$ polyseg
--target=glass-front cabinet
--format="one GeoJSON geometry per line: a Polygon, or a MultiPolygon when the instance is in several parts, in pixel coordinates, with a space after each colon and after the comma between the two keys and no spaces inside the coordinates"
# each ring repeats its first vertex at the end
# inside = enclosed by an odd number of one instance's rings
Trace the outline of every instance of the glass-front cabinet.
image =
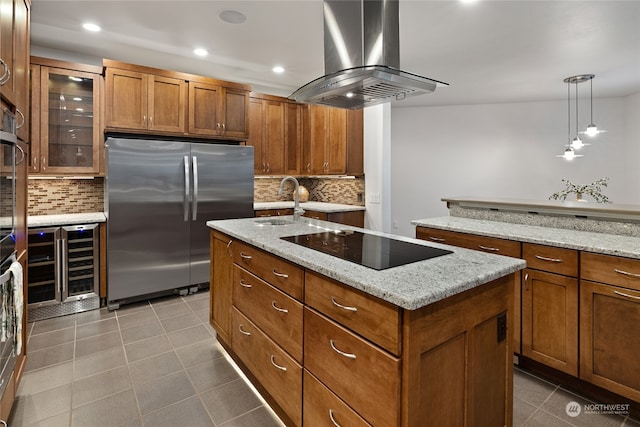
{"type": "Polygon", "coordinates": [[[32,150],[30,162],[30,172],[46,175],[57,174],[98,174],[100,170],[100,149],[102,140],[100,116],[100,75],[94,73],[36,65],[32,70],[32,101],[34,112],[33,120],[38,122],[32,126],[32,150]]]}

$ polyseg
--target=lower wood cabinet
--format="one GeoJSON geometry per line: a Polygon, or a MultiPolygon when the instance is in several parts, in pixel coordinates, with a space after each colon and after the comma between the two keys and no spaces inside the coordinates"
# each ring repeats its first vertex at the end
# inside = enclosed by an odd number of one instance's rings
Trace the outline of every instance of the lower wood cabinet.
{"type": "Polygon", "coordinates": [[[525,269],[522,288],[522,355],[574,376],[578,376],[578,279],[531,269],[525,269]]]}
{"type": "Polygon", "coordinates": [[[211,271],[210,286],[210,322],[222,340],[230,345],[232,343],[231,338],[231,317],[232,295],[233,265],[233,260],[230,247],[233,243],[233,239],[218,232],[211,232],[210,246],[211,262],[210,267],[211,271]]]}

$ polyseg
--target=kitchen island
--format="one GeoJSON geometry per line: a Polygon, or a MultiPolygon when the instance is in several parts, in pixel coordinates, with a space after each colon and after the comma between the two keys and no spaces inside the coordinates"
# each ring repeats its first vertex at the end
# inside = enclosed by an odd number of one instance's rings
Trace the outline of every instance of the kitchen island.
{"type": "Polygon", "coordinates": [[[423,426],[464,425],[485,426],[512,425],[512,319],[513,295],[516,273],[526,265],[522,260],[378,233],[329,222],[304,218],[295,224],[288,216],[277,220],[249,219],[210,221],[211,232],[211,320],[219,340],[287,425],[423,426]],[[380,270],[374,269],[281,239],[286,236],[297,236],[325,232],[338,235],[344,230],[389,238],[416,245],[453,251],[446,255],[380,270]]]}

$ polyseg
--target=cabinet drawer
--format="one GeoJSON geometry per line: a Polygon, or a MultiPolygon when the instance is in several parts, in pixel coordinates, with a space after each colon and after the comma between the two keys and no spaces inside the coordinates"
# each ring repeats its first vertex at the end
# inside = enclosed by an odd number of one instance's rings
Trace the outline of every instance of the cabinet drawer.
{"type": "Polygon", "coordinates": [[[234,264],[233,283],[233,304],[246,316],[262,329],[265,333],[299,362],[302,363],[303,327],[303,308],[302,304],[238,266],[234,264]]]}
{"type": "Polygon", "coordinates": [[[303,406],[303,422],[305,426],[330,426],[332,425],[356,427],[372,427],[362,418],[347,405],[337,396],[316,379],[315,377],[305,370],[303,375],[304,379],[303,406]]]}
{"type": "Polygon", "coordinates": [[[580,276],[582,279],[616,285],[640,291],[640,260],[597,254],[586,252],[582,252],[581,257],[581,269],[580,276]]]}
{"type": "Polygon", "coordinates": [[[416,237],[424,240],[456,246],[501,255],[519,258],[521,257],[521,246],[520,242],[503,239],[450,231],[446,230],[442,230],[419,226],[416,229],[416,237]]]}
{"type": "Polygon", "coordinates": [[[324,212],[313,211],[311,210],[306,210],[304,214],[305,217],[308,217],[314,219],[324,220],[328,220],[328,214],[324,212]]]}
{"type": "Polygon", "coordinates": [[[252,246],[234,240],[234,245],[231,245],[234,263],[241,266],[267,282],[300,301],[303,299],[303,294],[304,272],[303,268],[297,266],[278,257],[269,254],[252,246]]]}
{"type": "Polygon", "coordinates": [[[234,351],[242,360],[247,367],[297,427],[302,425],[302,367],[259,329],[256,325],[247,318],[234,307],[232,311],[233,324],[232,335],[232,347],[234,351]]]}
{"type": "Polygon", "coordinates": [[[528,268],[574,277],[578,277],[578,251],[569,249],[527,243],[523,243],[523,258],[526,260],[528,268]]]}
{"type": "Polygon", "coordinates": [[[304,320],[304,343],[305,367],[340,398],[357,412],[364,415],[370,424],[381,427],[398,425],[400,418],[400,360],[394,357],[311,309],[305,307],[304,320]]]}
{"type": "Polygon", "coordinates": [[[398,307],[374,297],[365,294],[333,280],[312,272],[307,271],[305,277],[305,303],[326,315],[341,324],[379,345],[394,354],[399,355],[401,343],[400,336],[400,313],[398,307]]]}

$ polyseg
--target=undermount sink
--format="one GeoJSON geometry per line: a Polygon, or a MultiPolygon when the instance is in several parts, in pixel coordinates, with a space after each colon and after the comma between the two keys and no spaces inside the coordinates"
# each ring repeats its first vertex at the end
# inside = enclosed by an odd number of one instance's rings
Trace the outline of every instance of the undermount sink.
{"type": "Polygon", "coordinates": [[[255,220],[255,224],[256,223],[260,225],[286,225],[295,223],[291,220],[281,219],[262,219],[260,220],[255,220]]]}

